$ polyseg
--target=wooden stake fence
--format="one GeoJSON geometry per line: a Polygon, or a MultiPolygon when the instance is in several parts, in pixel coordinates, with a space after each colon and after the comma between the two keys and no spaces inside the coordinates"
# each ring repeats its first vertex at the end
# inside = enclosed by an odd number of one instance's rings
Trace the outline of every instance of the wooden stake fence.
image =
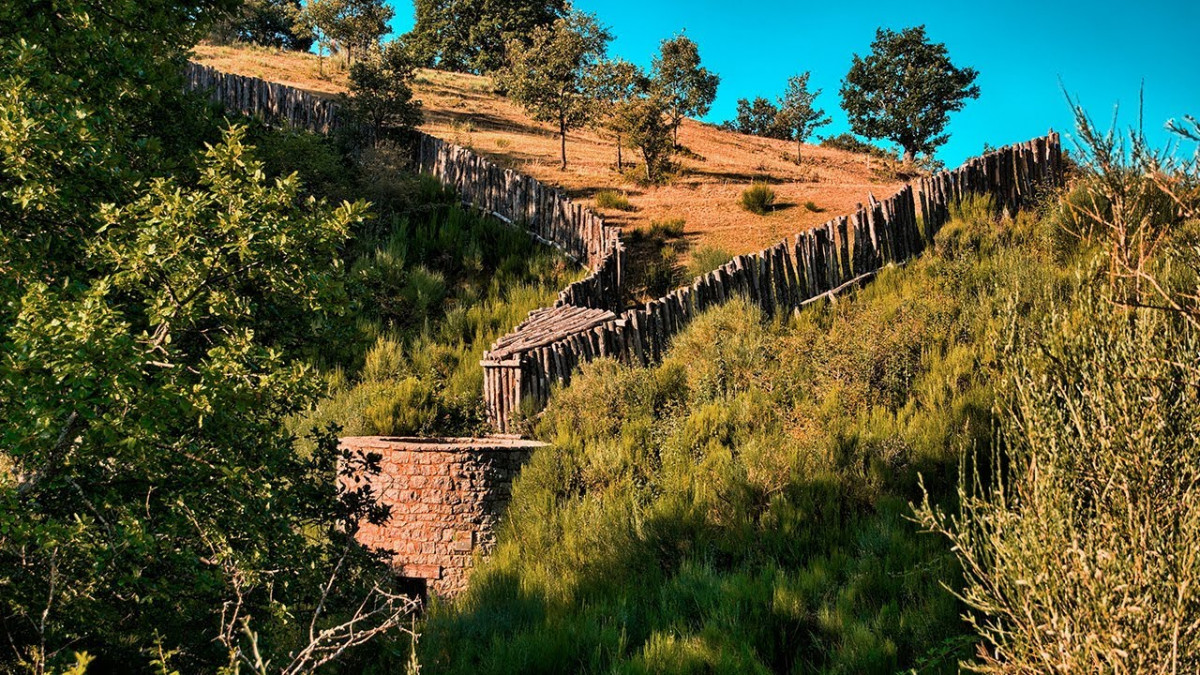
{"type": "MultiPolygon", "coordinates": [[[[672,338],[703,310],[743,294],[769,314],[797,310],[815,299],[867,280],[888,264],[901,263],[923,252],[957,207],[973,195],[992,195],[997,211],[1013,215],[1032,204],[1040,189],[1062,183],[1063,171],[1059,134],[1051,132],[1048,136],[988,153],[957,168],[922,179],[881,202],[870,196],[866,206],[755,253],[738,256],[721,267],[642,307],[621,310],[625,250],[618,228],[607,226],[599,215],[571,201],[562,191],[499,165],[464,148],[418,132],[414,150],[414,166],[455,190],[470,204],[529,232],[535,239],[558,248],[591,270],[590,276],[565,288],[554,306],[533,311],[525,321],[495,343],[484,359],[484,399],[490,421],[500,433],[510,432],[520,410],[536,411],[544,407],[554,385],[566,385],[581,363],[608,356],[626,363],[648,365],[661,359],[672,338]]],[[[213,98],[230,109],[326,134],[340,127],[336,102],[288,87],[190,64],[186,75],[190,87],[211,89],[213,98]]]]}

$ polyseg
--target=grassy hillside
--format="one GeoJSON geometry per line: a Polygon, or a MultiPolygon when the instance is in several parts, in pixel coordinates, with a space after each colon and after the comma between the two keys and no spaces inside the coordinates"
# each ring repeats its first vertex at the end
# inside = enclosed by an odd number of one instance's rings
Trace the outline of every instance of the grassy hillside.
{"type": "Polygon", "coordinates": [[[597,361],[555,398],[534,433],[555,446],[537,454],[520,478],[498,552],[478,573],[463,600],[433,609],[421,643],[422,659],[438,672],[550,672],[564,667],[589,672],[893,672],[910,668],[950,673],[975,649],[970,627],[959,617],[964,609],[941,584],[960,587],[958,566],[944,539],[920,532],[909,505],[921,498],[919,475],[937,503],[952,504],[962,452],[992,447],[994,384],[1002,375],[997,355],[1013,318],[1073,292],[1070,268],[1056,262],[1051,220],[1034,217],[997,224],[979,203],[940,233],[935,253],[885,273],[856,295],[771,323],[742,301],[708,312],[678,337],[662,365],[646,370],[597,361]]]}
{"type": "MultiPolygon", "coordinates": [[[[690,153],[678,157],[683,170],[668,186],[641,188],[617,172],[615,141],[588,130],[568,136],[569,170],[558,170],[558,142],[551,127],[531,121],[520,109],[494,92],[489,78],[427,70],[418,73],[414,86],[415,96],[423,102],[426,118],[423,130],[436,136],[460,144],[546,182],[563,187],[576,198],[595,206],[594,195],[601,190],[614,189],[626,196],[631,209],[598,208],[605,216],[628,228],[648,228],[655,221],[685,220],[684,238],[693,250],[716,246],[736,255],[759,250],[787,235],[827,221],[831,216],[850,212],[872,192],[881,200],[902,186],[897,180],[879,177],[865,156],[817,146],[805,146],[802,164],[796,165],[794,143],[730,133],[693,120],[684,121],[679,141],[690,153]],[[758,178],[774,184],[780,208],[765,217],[748,213],[737,204],[742,191],[758,178]],[[805,207],[811,201],[818,211],[805,207]]],[[[328,58],[322,77],[317,56],[259,48],[199,45],[194,52],[196,61],[230,72],[258,77],[332,95],[344,90],[346,75],[328,58]]],[[[636,153],[626,150],[625,158],[628,162],[636,153]]]]}
{"type": "Polygon", "coordinates": [[[427,177],[417,177],[397,169],[398,158],[389,150],[366,151],[358,162],[341,155],[332,139],[308,133],[275,131],[255,125],[254,140],[272,175],[298,172],[302,181],[330,199],[367,199],[370,218],[356,230],[343,255],[349,301],[342,314],[340,329],[332,339],[318,346],[312,355],[328,385],[328,393],[315,408],[293,421],[297,432],[336,423],[345,435],[470,435],[486,432],[479,362],[487,348],[535,309],[552,304],[560,290],[585,274],[555,249],[536,243],[525,233],[462,207],[456,195],[427,177]]]}

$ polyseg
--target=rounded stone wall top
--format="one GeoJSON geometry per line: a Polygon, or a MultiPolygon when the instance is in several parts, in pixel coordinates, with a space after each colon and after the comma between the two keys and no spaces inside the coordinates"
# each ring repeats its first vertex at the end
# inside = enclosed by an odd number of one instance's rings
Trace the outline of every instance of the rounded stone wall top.
{"type": "Polygon", "coordinates": [[[445,438],[392,437],[386,436],[341,437],[340,441],[343,446],[358,449],[365,449],[440,452],[453,452],[458,450],[487,451],[528,451],[547,446],[547,443],[510,436],[502,436],[445,438]]]}

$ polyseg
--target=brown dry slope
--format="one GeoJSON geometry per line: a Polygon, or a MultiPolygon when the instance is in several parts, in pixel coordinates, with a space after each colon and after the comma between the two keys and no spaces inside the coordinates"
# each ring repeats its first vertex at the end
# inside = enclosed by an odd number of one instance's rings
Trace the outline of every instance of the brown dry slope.
{"type": "MultiPolygon", "coordinates": [[[[816,146],[805,146],[801,165],[794,164],[795,144],[732,133],[692,120],[686,120],[680,132],[680,144],[691,153],[678,158],[683,170],[667,185],[641,188],[616,171],[616,142],[589,129],[568,135],[568,170],[559,171],[557,134],[550,126],[533,122],[517,106],[494,93],[490,78],[431,70],[419,71],[414,87],[417,98],[423,101],[426,121],[421,130],[471,149],[542,181],[563,187],[577,200],[590,204],[595,192],[611,188],[626,194],[633,210],[597,209],[613,222],[628,228],[647,225],[655,220],[685,219],[685,235],[694,247],[717,246],[735,255],[759,250],[788,235],[827,221],[830,217],[850,212],[871,193],[882,200],[903,186],[899,181],[877,179],[863,156],[816,146]],[[754,179],[772,182],[779,208],[767,216],[756,216],[741,209],[738,202],[741,193],[754,179]],[[812,202],[820,211],[806,209],[805,203],[812,202]]],[[[195,60],[224,71],[263,78],[330,95],[345,91],[345,72],[330,59],[324,61],[326,76],[320,76],[317,56],[264,49],[200,45],[195,51],[195,60]]],[[[625,150],[626,160],[633,158],[634,151],[625,150]]]]}

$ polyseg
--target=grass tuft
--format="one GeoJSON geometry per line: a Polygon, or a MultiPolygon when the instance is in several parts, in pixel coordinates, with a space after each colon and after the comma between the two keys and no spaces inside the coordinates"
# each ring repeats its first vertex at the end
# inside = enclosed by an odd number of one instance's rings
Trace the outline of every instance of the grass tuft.
{"type": "Polygon", "coordinates": [[[766,214],[774,208],[776,193],[768,184],[756,181],[752,186],[743,191],[740,198],[740,205],[745,210],[761,216],[766,214]]]}
{"type": "Polygon", "coordinates": [[[601,190],[595,194],[595,203],[598,208],[605,209],[612,209],[624,211],[631,211],[634,209],[625,195],[615,190],[601,190]]]}

